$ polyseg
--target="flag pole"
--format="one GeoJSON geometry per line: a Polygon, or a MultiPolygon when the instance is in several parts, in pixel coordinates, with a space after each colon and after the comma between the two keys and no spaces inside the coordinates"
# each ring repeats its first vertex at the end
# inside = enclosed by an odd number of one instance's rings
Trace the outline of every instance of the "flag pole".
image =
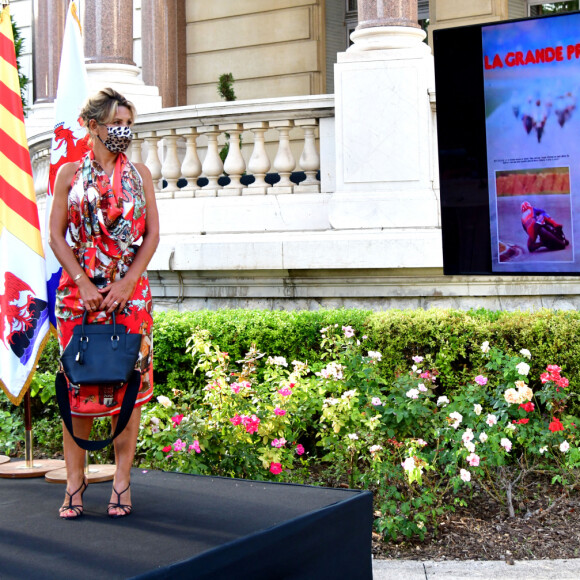
{"type": "Polygon", "coordinates": [[[27,469],[31,469],[34,467],[33,462],[33,437],[32,428],[31,405],[30,389],[28,389],[24,396],[24,412],[25,434],[25,460],[27,469]]]}

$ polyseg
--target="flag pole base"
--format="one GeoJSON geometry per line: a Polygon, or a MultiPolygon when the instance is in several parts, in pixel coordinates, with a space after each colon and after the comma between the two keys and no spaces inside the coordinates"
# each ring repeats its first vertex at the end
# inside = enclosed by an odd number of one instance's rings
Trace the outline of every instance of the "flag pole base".
{"type": "Polygon", "coordinates": [[[20,460],[11,461],[0,466],[0,478],[16,478],[14,479],[27,478],[42,477],[51,471],[62,468],[65,464],[64,460],[46,459],[34,460],[32,467],[28,467],[26,461],[20,460]]]}
{"type": "MultiPolygon", "coordinates": [[[[108,481],[112,481],[116,470],[116,464],[90,464],[85,469],[85,473],[88,483],[96,483],[108,481]]],[[[49,472],[45,474],[46,481],[52,483],[61,483],[65,484],[67,480],[67,471],[65,466],[64,468],[49,472]]]]}

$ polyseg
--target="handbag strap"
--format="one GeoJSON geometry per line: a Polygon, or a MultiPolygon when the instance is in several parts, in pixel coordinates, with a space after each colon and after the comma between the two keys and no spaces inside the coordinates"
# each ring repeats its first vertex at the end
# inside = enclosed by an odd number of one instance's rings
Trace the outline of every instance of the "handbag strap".
{"type": "Polygon", "coordinates": [[[63,422],[72,437],[79,447],[88,451],[96,451],[102,449],[111,443],[124,429],[130,419],[138,394],[141,382],[141,375],[139,371],[133,370],[126,389],[121,406],[116,427],[114,432],[110,438],[104,440],[92,441],[79,438],[74,435],[67,381],[63,372],[56,373],[55,386],[57,400],[63,422]]]}
{"type": "MultiPolygon", "coordinates": [[[[87,318],[88,320],[88,310],[85,310],[83,314],[82,322],[81,327],[81,335],[84,339],[86,335],[85,332],[85,325],[88,325],[87,318]]],[[[112,314],[112,321],[113,325],[112,334],[113,337],[117,336],[116,318],[115,311],[113,311],[112,314]]]]}

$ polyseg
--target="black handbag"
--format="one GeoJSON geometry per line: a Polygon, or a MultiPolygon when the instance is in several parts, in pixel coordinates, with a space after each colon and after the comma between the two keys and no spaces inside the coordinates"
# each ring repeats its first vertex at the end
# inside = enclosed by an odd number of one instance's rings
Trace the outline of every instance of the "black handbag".
{"type": "Polygon", "coordinates": [[[74,440],[81,448],[91,451],[102,449],[121,433],[130,419],[139,390],[141,381],[141,373],[134,369],[140,350],[142,334],[126,333],[126,326],[116,323],[115,313],[112,314],[112,324],[87,324],[87,311],[84,312],[82,323],[74,328],[72,337],[60,358],[64,372],[57,373],[55,387],[60,412],[64,423],[74,440]],[[127,388],[123,398],[115,431],[111,437],[105,440],[97,441],[84,440],[75,436],[73,430],[67,380],[73,388],[79,388],[85,385],[101,385],[118,389],[127,384],[127,388]]]}

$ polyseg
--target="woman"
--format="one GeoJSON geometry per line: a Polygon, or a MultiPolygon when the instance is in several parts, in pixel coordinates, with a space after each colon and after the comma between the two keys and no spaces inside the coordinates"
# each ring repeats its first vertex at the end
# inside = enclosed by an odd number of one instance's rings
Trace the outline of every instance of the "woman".
{"type": "MultiPolygon", "coordinates": [[[[152,309],[151,296],[146,269],[159,243],[159,223],[152,177],[146,165],[130,163],[124,153],[131,141],[131,127],[134,122],[135,112],[134,105],[113,89],[106,88],[88,100],[81,112],[81,117],[89,135],[89,151],[80,162],[64,164],[57,174],[49,226],[49,244],[63,268],[56,298],[57,329],[61,352],[65,348],[86,309],[89,322],[108,323],[114,311],[118,322],[127,326],[128,331],[142,334],[141,352],[137,363],[142,379],[136,405],[127,427],[114,441],[116,468],[108,516],[121,517],[131,514],[130,471],[135,453],[142,406],[153,394],[151,351],[152,309]],[[72,242],[72,248],[66,241],[67,230],[72,242]]],[[[69,392],[75,436],[88,440],[94,417],[111,416],[114,430],[123,397],[116,391],[114,401],[104,387],[96,385],[78,391],[69,386],[69,392]]],[[[63,426],[64,453],[67,470],[67,484],[65,501],[59,512],[62,519],[75,519],[83,514],[82,496],[87,487],[84,471],[84,453],[63,426]]]]}

